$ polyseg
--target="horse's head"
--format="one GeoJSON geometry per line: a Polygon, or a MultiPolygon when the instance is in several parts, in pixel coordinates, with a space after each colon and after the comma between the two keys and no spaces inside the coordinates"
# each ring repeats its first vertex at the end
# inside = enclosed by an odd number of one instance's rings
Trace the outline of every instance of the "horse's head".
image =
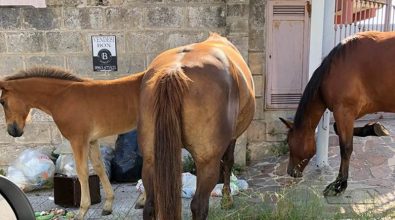
{"type": "Polygon", "coordinates": [[[7,130],[10,135],[14,137],[19,137],[23,134],[23,130],[25,126],[26,119],[29,114],[30,108],[23,100],[23,97],[20,97],[11,87],[7,81],[0,81],[0,88],[2,92],[0,99],[0,103],[3,107],[5,115],[5,118],[7,126],[7,130]]]}
{"type": "Polygon", "coordinates": [[[280,118],[281,121],[286,125],[289,130],[287,136],[287,141],[289,148],[290,155],[289,160],[287,171],[288,174],[293,177],[302,177],[302,173],[309,161],[314,155],[316,150],[315,143],[314,133],[312,134],[307,133],[302,129],[295,129],[293,122],[280,118]]]}

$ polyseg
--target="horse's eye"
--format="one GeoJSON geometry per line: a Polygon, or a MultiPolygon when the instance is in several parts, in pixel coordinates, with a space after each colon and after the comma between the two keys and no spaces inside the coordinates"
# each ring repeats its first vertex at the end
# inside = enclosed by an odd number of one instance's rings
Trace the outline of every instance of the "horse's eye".
{"type": "Polygon", "coordinates": [[[0,100],[0,104],[3,105],[5,104],[5,101],[4,100],[0,100]]]}

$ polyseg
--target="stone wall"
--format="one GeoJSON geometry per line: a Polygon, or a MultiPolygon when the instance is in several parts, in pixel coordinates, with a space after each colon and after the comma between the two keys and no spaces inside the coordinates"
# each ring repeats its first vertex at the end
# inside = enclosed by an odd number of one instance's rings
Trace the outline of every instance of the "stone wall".
{"type": "MultiPolygon", "coordinates": [[[[37,65],[56,65],[73,70],[77,75],[98,79],[111,79],[144,70],[153,58],[164,50],[206,39],[210,31],[219,33],[225,36],[236,45],[248,63],[254,76],[256,92],[257,108],[254,120],[246,133],[239,139],[236,149],[236,163],[245,164],[246,159],[258,160],[268,153],[269,149],[284,138],[283,134],[285,131],[276,116],[290,116],[294,112],[280,111],[264,111],[265,73],[265,10],[266,0],[47,0],[47,8],[37,9],[30,7],[0,7],[0,76],[11,74],[18,70],[37,65]],[[99,34],[117,35],[117,45],[118,71],[109,73],[93,72],[91,44],[91,36],[99,34]]],[[[0,167],[8,165],[24,149],[31,147],[51,148],[65,141],[50,117],[35,109],[32,113],[32,119],[25,129],[25,134],[19,138],[12,138],[6,132],[3,113],[0,114],[0,167]]],[[[114,142],[114,137],[103,141],[114,142]]]]}

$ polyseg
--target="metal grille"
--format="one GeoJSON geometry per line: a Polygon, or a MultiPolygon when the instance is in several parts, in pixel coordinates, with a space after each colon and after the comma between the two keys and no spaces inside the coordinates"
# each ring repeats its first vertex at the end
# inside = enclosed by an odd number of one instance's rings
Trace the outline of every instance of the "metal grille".
{"type": "Polygon", "coordinates": [[[395,17],[394,10],[395,6],[392,4],[393,0],[335,0],[336,4],[335,9],[334,23],[335,35],[334,43],[335,45],[340,42],[345,38],[359,32],[364,31],[391,31],[395,30],[395,17]]]}
{"type": "Polygon", "coordinates": [[[303,15],[304,17],[305,11],[305,6],[295,5],[275,5],[273,8],[273,14],[276,15],[303,15]]]}
{"type": "Polygon", "coordinates": [[[298,93],[294,93],[296,94],[271,94],[271,104],[298,104],[302,94],[298,93]]]}

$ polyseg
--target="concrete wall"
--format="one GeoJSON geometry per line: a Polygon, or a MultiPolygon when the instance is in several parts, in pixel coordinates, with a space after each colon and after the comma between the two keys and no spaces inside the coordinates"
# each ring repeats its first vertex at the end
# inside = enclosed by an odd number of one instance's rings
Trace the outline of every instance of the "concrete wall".
{"type": "MultiPolygon", "coordinates": [[[[257,100],[257,111],[253,122],[247,132],[240,138],[236,151],[238,163],[244,164],[246,159],[258,160],[264,156],[273,143],[281,140],[282,126],[278,124],[276,117],[293,114],[282,111],[264,111],[265,59],[265,0],[75,0],[47,0],[47,8],[37,9],[30,7],[0,7],[0,76],[11,74],[17,70],[40,64],[61,66],[73,70],[77,75],[99,79],[111,79],[143,70],[159,52],[178,46],[203,40],[207,38],[209,31],[218,32],[232,41],[241,52],[248,63],[254,75],[257,100]],[[93,72],[92,68],[91,35],[104,34],[117,35],[118,71],[109,73],[93,72]]],[[[26,147],[37,147],[52,148],[64,141],[51,118],[35,109],[32,113],[32,122],[26,126],[24,137],[13,138],[6,134],[3,112],[0,116],[0,167],[8,165],[26,147]]],[[[106,141],[113,142],[111,138],[106,141]]]]}

